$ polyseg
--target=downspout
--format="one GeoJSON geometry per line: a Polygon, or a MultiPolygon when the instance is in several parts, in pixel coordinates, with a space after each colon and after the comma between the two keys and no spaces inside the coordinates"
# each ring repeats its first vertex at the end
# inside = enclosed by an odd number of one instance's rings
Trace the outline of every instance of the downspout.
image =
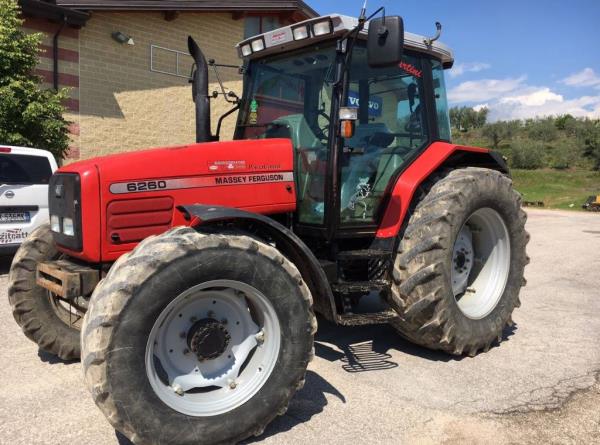
{"type": "Polygon", "coordinates": [[[58,52],[59,52],[58,42],[59,36],[67,22],[67,17],[63,15],[63,21],[62,21],[53,37],[53,88],[57,91],[59,87],[59,77],[58,66],[59,56],[58,52]]]}

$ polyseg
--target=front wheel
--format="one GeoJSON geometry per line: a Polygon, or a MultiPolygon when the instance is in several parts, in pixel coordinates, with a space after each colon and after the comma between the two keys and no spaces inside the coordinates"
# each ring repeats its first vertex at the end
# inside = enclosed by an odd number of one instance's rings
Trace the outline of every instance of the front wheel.
{"type": "Polygon", "coordinates": [[[38,263],[55,259],[60,256],[53,238],[49,224],[43,224],[34,230],[22,244],[13,259],[9,274],[9,282],[8,295],[14,318],[28,338],[38,344],[39,348],[64,360],[78,359],[80,355],[80,329],[83,317],[83,309],[75,307],[67,301],[37,285],[36,280],[36,269],[38,263]]]}
{"type": "Polygon", "coordinates": [[[503,328],[510,323],[513,310],[520,305],[519,292],[524,282],[524,268],[528,261],[525,249],[530,236],[525,230],[526,215],[520,207],[521,199],[513,189],[510,179],[496,171],[479,168],[455,169],[434,183],[412,214],[400,244],[394,267],[394,280],[390,302],[400,316],[392,322],[402,335],[414,342],[430,348],[443,350],[456,355],[467,353],[474,356],[479,350],[487,351],[495,340],[501,341],[503,328]]]}
{"type": "Polygon", "coordinates": [[[205,235],[188,228],[176,228],[162,235],[145,240],[130,254],[118,259],[92,297],[82,332],[83,365],[87,384],[97,404],[114,427],[135,443],[197,444],[232,443],[260,433],[275,416],[284,412],[293,394],[303,383],[307,365],[312,356],[313,337],[316,327],[309,291],[296,268],[273,247],[244,235],[205,235]]]}

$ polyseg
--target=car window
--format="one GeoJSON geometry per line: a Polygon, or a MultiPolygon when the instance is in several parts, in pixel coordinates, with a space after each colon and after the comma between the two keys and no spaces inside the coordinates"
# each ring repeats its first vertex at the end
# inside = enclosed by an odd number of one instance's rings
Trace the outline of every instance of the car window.
{"type": "Polygon", "coordinates": [[[0,157],[0,184],[48,184],[49,180],[52,175],[52,170],[47,157],[13,154],[2,154],[0,157]]]}

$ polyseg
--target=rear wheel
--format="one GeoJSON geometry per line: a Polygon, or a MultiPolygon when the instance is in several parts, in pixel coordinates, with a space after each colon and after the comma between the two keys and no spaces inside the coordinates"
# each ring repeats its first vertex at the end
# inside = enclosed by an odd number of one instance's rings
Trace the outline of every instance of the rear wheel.
{"type": "Polygon", "coordinates": [[[523,275],[528,258],[524,249],[530,237],[524,228],[526,217],[520,206],[520,197],[512,188],[510,179],[496,171],[479,168],[465,168],[452,171],[436,182],[415,209],[410,219],[399,248],[394,267],[394,281],[390,301],[400,316],[393,323],[402,335],[414,342],[433,349],[439,349],[458,355],[465,353],[473,356],[480,350],[487,351],[495,340],[500,341],[504,327],[512,323],[511,314],[520,304],[519,297],[520,288],[525,282],[523,275]]]}
{"type": "Polygon", "coordinates": [[[316,329],[311,296],[297,269],[273,247],[244,235],[206,235],[189,228],[176,228],[162,235],[145,240],[131,253],[120,258],[94,292],[82,331],[83,365],[87,384],[97,404],[113,426],[135,443],[231,443],[262,432],[267,424],[278,414],[282,414],[294,393],[303,383],[307,364],[312,357],[313,336],[316,329]]]}
{"type": "Polygon", "coordinates": [[[9,274],[9,284],[8,295],[14,317],[26,336],[37,344],[43,350],[65,360],[77,359],[80,355],[80,332],[83,316],[82,309],[78,309],[45,289],[36,284],[36,269],[38,262],[48,261],[58,258],[59,254],[57,250],[48,224],[44,224],[34,230],[22,244],[14,257],[9,274]]]}

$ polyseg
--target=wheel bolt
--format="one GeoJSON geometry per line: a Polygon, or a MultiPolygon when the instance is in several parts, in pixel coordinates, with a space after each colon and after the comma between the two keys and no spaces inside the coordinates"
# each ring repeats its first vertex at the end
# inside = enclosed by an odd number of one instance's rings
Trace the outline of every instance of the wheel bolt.
{"type": "Polygon", "coordinates": [[[195,323],[197,320],[197,318],[193,316],[190,318],[190,322],[195,323]]]}
{"type": "Polygon", "coordinates": [[[207,314],[207,317],[210,318],[214,318],[215,314],[213,311],[209,311],[207,314]]]}
{"type": "Polygon", "coordinates": [[[187,334],[186,336],[186,332],[182,332],[184,331],[180,332],[179,336],[183,339],[184,338],[186,338],[187,334]]]}
{"type": "Polygon", "coordinates": [[[265,339],[264,333],[265,332],[261,330],[260,332],[255,335],[255,337],[258,343],[263,343],[265,339]]]}
{"type": "Polygon", "coordinates": [[[221,321],[222,324],[227,324],[228,322],[229,321],[225,318],[224,317],[221,321]]]}
{"type": "Polygon", "coordinates": [[[182,388],[182,387],[176,384],[172,386],[172,388],[176,394],[181,396],[185,393],[184,392],[182,388]]]}
{"type": "Polygon", "coordinates": [[[185,355],[189,354],[190,350],[189,352],[189,348],[188,350],[187,348],[183,350],[183,354],[185,355]]]}
{"type": "Polygon", "coordinates": [[[231,381],[229,384],[230,389],[234,389],[238,386],[237,385],[235,381],[231,381]]]}

